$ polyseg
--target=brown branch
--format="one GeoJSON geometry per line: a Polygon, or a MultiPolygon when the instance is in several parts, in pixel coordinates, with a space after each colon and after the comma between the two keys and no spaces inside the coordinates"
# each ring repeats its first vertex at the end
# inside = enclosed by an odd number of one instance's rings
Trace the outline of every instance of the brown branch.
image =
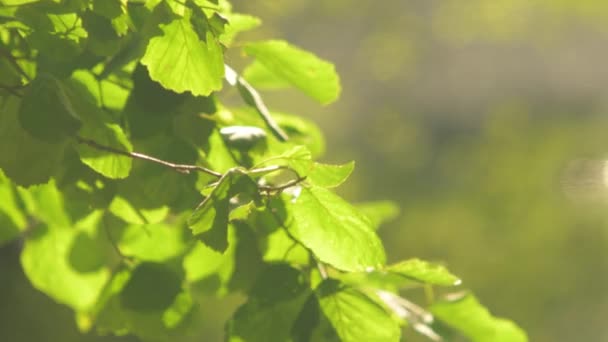
{"type": "Polygon", "coordinates": [[[166,161],[150,156],[141,153],[124,151],[116,148],[100,144],[95,141],[78,136],[76,138],[78,143],[86,145],[96,149],[118,154],[132,158],[146,161],[158,164],[172,169],[181,173],[188,174],[192,171],[196,171],[206,173],[215,177],[222,177],[221,173],[212,170],[198,165],[181,164],[177,164],[166,161]]]}

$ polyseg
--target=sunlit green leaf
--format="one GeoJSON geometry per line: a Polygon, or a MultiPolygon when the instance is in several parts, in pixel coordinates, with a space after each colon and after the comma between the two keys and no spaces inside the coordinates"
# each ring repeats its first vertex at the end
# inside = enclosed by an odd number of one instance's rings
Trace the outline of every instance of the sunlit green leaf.
{"type": "Polygon", "coordinates": [[[353,171],[355,165],[354,160],[350,162],[342,165],[335,165],[318,163],[314,163],[310,171],[307,176],[308,181],[317,186],[328,188],[336,187],[342,184],[350,175],[353,171]]]}
{"type": "Polygon", "coordinates": [[[269,71],[261,62],[255,60],[244,69],[243,73],[243,77],[253,86],[260,89],[281,89],[288,88],[291,84],[286,80],[269,71]]]}
{"type": "Polygon", "coordinates": [[[82,228],[52,226],[41,228],[31,237],[27,239],[21,255],[21,262],[25,273],[35,287],[46,293],[58,302],[65,304],[79,311],[89,309],[94,305],[106,282],[110,277],[110,269],[105,266],[103,245],[96,239],[95,234],[96,221],[101,217],[100,213],[96,212],[82,222],[82,228]]]}
{"type": "Polygon", "coordinates": [[[478,301],[472,294],[465,294],[456,299],[440,301],[432,305],[430,309],[436,318],[457,329],[473,341],[478,342],[492,341],[501,342],[524,342],[528,340],[526,334],[517,325],[510,321],[492,316],[490,312],[478,302],[478,301]]]}
{"type": "Polygon", "coordinates": [[[245,52],[254,57],[261,63],[271,72],[284,79],[316,100],[323,104],[328,104],[336,100],[340,93],[340,83],[339,78],[332,64],[321,59],[311,53],[291,45],[285,41],[275,40],[258,42],[246,44],[244,48],[245,52]]]}
{"type": "Polygon", "coordinates": [[[385,269],[389,272],[419,281],[424,283],[436,285],[451,286],[460,284],[461,280],[449,272],[444,266],[428,262],[418,259],[411,259],[390,265],[385,269]]]}
{"type": "Polygon", "coordinates": [[[0,246],[4,243],[13,239],[25,230],[27,223],[25,215],[17,203],[17,196],[14,187],[0,171],[0,246]]]}
{"type": "Polygon", "coordinates": [[[320,309],[324,316],[330,323],[333,329],[341,341],[349,342],[362,341],[400,341],[401,330],[398,323],[393,319],[389,315],[384,309],[360,292],[355,289],[351,288],[332,280],[326,280],[315,291],[319,303],[320,309]]]}
{"type": "Polygon", "coordinates": [[[222,79],[224,75],[224,68],[222,50],[216,38],[208,31],[202,42],[187,19],[177,19],[166,25],[160,25],[163,32],[162,36],[152,38],[142,59],[141,63],[147,66],[152,79],[162,84],[164,87],[179,93],[189,91],[194,95],[208,95],[212,92],[220,89],[222,85],[222,79]]]}
{"type": "Polygon", "coordinates": [[[158,223],[165,219],[169,211],[169,208],[165,206],[150,209],[144,208],[136,208],[124,198],[116,195],[110,204],[109,209],[111,213],[128,223],[139,224],[158,223]]]}
{"type": "Polygon", "coordinates": [[[172,226],[164,224],[149,224],[147,225],[130,225],[120,232],[120,237],[115,239],[118,247],[124,256],[134,257],[139,260],[162,262],[181,255],[185,251],[186,245],[182,229],[178,226],[172,226]]]}
{"type": "Polygon", "coordinates": [[[339,197],[328,190],[318,187],[302,188],[300,196],[293,198],[286,194],[284,196],[288,211],[292,217],[289,223],[288,229],[292,236],[302,243],[314,253],[318,259],[339,269],[347,271],[358,271],[381,267],[385,262],[385,253],[380,240],[373,230],[368,219],[357,212],[355,208],[339,197]]]}
{"type": "Polygon", "coordinates": [[[80,82],[78,78],[74,78],[68,90],[69,96],[75,110],[82,119],[83,125],[79,132],[80,137],[87,141],[80,141],[76,148],[83,163],[87,165],[97,172],[109,178],[124,178],[129,175],[131,168],[132,160],[130,157],[94,146],[86,142],[91,141],[97,144],[125,152],[130,152],[132,149],[132,145],[119,125],[113,122],[109,116],[105,113],[96,105],[94,97],[88,90],[86,86],[80,82]]]}

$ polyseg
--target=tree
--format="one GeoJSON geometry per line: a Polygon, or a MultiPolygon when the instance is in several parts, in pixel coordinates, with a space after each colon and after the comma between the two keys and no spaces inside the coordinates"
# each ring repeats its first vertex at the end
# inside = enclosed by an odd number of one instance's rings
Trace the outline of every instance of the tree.
{"type": "Polygon", "coordinates": [[[237,41],[238,33],[260,26],[259,18],[234,12],[227,1],[177,0],[126,1],[122,0],[4,0],[1,13],[0,156],[0,243],[23,237],[21,267],[34,286],[56,301],[73,309],[82,332],[94,329],[100,333],[133,334],[144,340],[177,340],[197,327],[197,290],[219,296],[240,291],[249,298],[226,324],[226,338],[231,341],[398,341],[404,325],[436,341],[457,331],[475,341],[526,341],[526,334],[511,322],[491,316],[471,294],[457,287],[461,281],[440,265],[414,259],[387,265],[384,249],[375,229],[397,211],[389,202],[353,206],[333,192],[352,172],[355,164],[334,165],[315,162],[325,148],[319,128],[301,117],[269,111],[257,89],[292,86],[324,105],[337,100],[341,84],[332,64],[282,40],[237,41]],[[226,63],[225,52],[239,49],[252,61],[241,73],[226,63]],[[427,309],[402,296],[402,290],[425,289],[427,309]],[[242,103],[221,102],[219,94],[232,91],[239,93],[242,103]]]}

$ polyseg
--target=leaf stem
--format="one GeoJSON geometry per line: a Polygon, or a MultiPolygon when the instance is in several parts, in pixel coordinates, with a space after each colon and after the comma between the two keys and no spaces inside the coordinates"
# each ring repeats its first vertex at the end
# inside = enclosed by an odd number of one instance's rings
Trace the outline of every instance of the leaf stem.
{"type": "Polygon", "coordinates": [[[112,147],[100,144],[95,141],[78,136],[76,138],[78,143],[86,145],[96,149],[118,154],[132,158],[146,161],[158,164],[172,169],[181,173],[188,174],[192,171],[197,171],[205,173],[215,177],[219,178],[223,175],[220,173],[204,167],[196,165],[184,164],[176,164],[137,152],[129,152],[112,147]]]}
{"type": "Polygon", "coordinates": [[[249,105],[255,108],[263,120],[274,135],[278,139],[281,141],[286,141],[290,138],[288,136],[272,117],[262,98],[255,88],[248,83],[245,79],[236,73],[236,71],[229,66],[225,64],[225,78],[230,85],[237,87],[244,101],[249,105]]]}

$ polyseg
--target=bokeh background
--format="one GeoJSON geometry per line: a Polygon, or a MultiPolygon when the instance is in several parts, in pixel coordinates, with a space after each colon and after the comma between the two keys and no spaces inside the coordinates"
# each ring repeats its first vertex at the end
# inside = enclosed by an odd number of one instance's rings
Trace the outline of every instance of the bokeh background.
{"type": "MultiPolygon", "coordinates": [[[[353,201],[391,199],[401,206],[401,216],[381,229],[391,262],[412,256],[445,263],[496,315],[511,318],[527,331],[531,341],[608,341],[608,252],[608,188],[602,182],[602,160],[608,158],[608,2],[600,0],[442,0],[356,1],[334,0],[233,1],[237,11],[261,16],[265,24],[247,38],[283,38],[334,62],[342,78],[343,92],[339,102],[324,108],[294,91],[266,92],[264,96],[272,109],[303,115],[316,121],[327,135],[327,162],[357,161],[356,172],[340,192],[353,201]]],[[[31,326],[31,341],[109,341],[114,339],[78,336],[71,312],[34,291],[19,271],[16,244],[4,248],[0,262],[0,316],[13,318],[0,321],[0,331],[31,326]]],[[[219,314],[211,316],[201,341],[215,341],[221,337],[219,322],[230,310],[224,302],[209,301],[209,308],[219,314]]]]}

